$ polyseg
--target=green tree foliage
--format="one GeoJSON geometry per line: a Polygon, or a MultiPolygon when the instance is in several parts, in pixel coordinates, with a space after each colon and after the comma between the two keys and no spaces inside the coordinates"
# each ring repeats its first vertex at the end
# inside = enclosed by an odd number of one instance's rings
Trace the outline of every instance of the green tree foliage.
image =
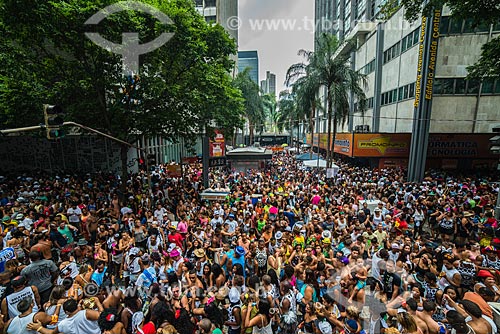
{"type": "MultiPolygon", "coordinates": [[[[298,53],[298,55],[303,57],[304,61],[302,62],[291,65],[287,71],[285,84],[292,87],[292,94],[296,101],[296,114],[298,119],[309,119],[309,130],[311,134],[311,138],[314,138],[314,129],[316,113],[317,110],[320,105],[317,95],[320,88],[320,84],[315,72],[311,64],[314,52],[301,49],[298,53]]],[[[313,145],[311,145],[310,151],[311,157],[312,155],[313,145]]]]}
{"type": "Polygon", "coordinates": [[[275,96],[270,94],[265,94],[261,96],[262,98],[263,106],[266,119],[265,121],[266,131],[275,133],[283,131],[283,124],[278,124],[279,120],[279,113],[277,107],[277,102],[275,96]]]}
{"type": "MultiPolygon", "coordinates": [[[[418,19],[420,15],[429,15],[433,8],[439,8],[446,5],[451,9],[454,17],[460,19],[470,19],[474,25],[485,24],[497,24],[500,19],[500,6],[498,0],[482,0],[480,1],[470,0],[403,0],[401,2],[405,9],[405,19],[412,21],[418,19]]],[[[469,77],[481,78],[488,77],[500,77],[500,37],[496,37],[482,46],[482,54],[478,61],[473,65],[468,67],[469,77]]]]}
{"type": "Polygon", "coordinates": [[[97,128],[123,140],[133,142],[140,136],[160,135],[168,139],[175,140],[181,137],[192,139],[207,124],[213,124],[228,134],[242,125],[243,100],[240,91],[234,86],[228,74],[234,65],[228,56],[235,53],[236,45],[220,25],[210,25],[197,13],[191,0],[142,0],[169,16],[174,24],[164,26],[149,14],[128,10],[113,14],[95,26],[85,25],[86,20],[103,8],[118,1],[106,0],[68,0],[64,1],[36,0],[0,0],[0,103],[1,127],[12,127],[42,123],[42,103],[61,104],[67,113],[67,119],[97,128]],[[140,57],[141,67],[137,77],[124,76],[121,57],[97,46],[84,35],[92,30],[111,41],[121,45],[123,32],[138,32],[142,43],[153,40],[165,31],[174,33],[173,38],[161,48],[140,57]]]}
{"type": "Polygon", "coordinates": [[[249,136],[250,144],[253,143],[255,131],[262,132],[262,131],[266,117],[264,110],[264,106],[262,98],[260,95],[260,88],[251,78],[249,74],[249,68],[246,68],[244,71],[239,73],[234,80],[234,86],[241,90],[244,100],[244,114],[248,121],[249,129],[249,136]]]}

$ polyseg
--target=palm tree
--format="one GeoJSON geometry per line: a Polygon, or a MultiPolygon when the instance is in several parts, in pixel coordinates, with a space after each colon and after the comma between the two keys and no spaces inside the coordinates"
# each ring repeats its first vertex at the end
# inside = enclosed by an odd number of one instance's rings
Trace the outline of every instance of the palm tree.
{"type": "Polygon", "coordinates": [[[248,67],[244,71],[239,73],[234,80],[234,85],[241,90],[243,98],[245,99],[245,115],[248,120],[249,128],[249,143],[252,144],[254,139],[254,133],[257,127],[257,131],[262,128],[265,120],[264,107],[262,99],[260,95],[260,88],[250,77],[248,67]]]}
{"type": "Polygon", "coordinates": [[[268,94],[264,94],[262,98],[264,109],[265,114],[267,122],[266,123],[266,128],[268,123],[269,125],[270,123],[270,129],[267,129],[268,131],[276,133],[278,130],[277,124],[279,115],[277,108],[277,104],[276,99],[273,95],[268,94]]]}
{"type": "Polygon", "coordinates": [[[318,48],[311,58],[310,64],[317,80],[319,84],[326,88],[327,100],[328,131],[327,146],[327,166],[331,167],[332,149],[331,141],[332,139],[332,123],[333,125],[333,138],[335,142],[338,123],[344,124],[349,115],[349,92],[357,99],[358,111],[362,112],[366,110],[366,96],[361,86],[366,84],[366,79],[364,75],[351,69],[347,56],[342,56],[334,57],[339,46],[339,42],[335,36],[327,34],[322,34],[318,41],[318,48]]]}
{"type": "MultiPolygon", "coordinates": [[[[305,62],[298,63],[291,65],[287,71],[285,84],[292,87],[292,93],[296,96],[297,106],[297,114],[303,117],[297,117],[305,119],[309,113],[309,125],[312,141],[314,141],[314,119],[317,107],[317,93],[320,86],[314,72],[314,68],[310,65],[314,56],[314,52],[303,50],[299,50],[298,54],[302,56],[305,60],[305,62]]],[[[311,145],[310,152],[312,158],[313,144],[311,145]]]]}
{"type": "Polygon", "coordinates": [[[277,128],[281,133],[287,127],[290,131],[290,137],[293,138],[293,126],[296,126],[301,118],[298,112],[296,101],[296,96],[288,90],[283,90],[285,91],[280,92],[278,104],[278,111],[277,128]]]}

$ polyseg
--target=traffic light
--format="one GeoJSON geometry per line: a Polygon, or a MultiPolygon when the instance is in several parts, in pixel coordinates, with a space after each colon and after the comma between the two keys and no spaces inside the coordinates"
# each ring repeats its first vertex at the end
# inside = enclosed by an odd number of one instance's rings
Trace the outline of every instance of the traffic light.
{"type": "Polygon", "coordinates": [[[47,134],[47,139],[56,139],[60,138],[64,136],[64,132],[60,128],[64,123],[64,116],[63,111],[61,107],[56,105],[52,105],[44,104],[44,114],[45,126],[47,134]]]}
{"type": "Polygon", "coordinates": [[[145,170],[146,169],[145,166],[145,162],[143,158],[141,156],[138,161],[139,165],[139,169],[141,170],[145,170]]]}
{"type": "Polygon", "coordinates": [[[154,154],[148,154],[147,156],[148,162],[148,166],[151,167],[156,165],[156,155],[154,154]]]}

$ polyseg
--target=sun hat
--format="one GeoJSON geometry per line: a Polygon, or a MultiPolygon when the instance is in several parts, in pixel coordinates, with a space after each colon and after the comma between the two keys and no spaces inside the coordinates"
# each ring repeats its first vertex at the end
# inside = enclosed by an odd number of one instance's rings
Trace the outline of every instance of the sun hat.
{"type": "Polygon", "coordinates": [[[206,253],[205,255],[205,250],[201,248],[200,249],[196,249],[194,252],[194,255],[199,258],[201,258],[205,257],[206,253]]]}
{"type": "Polygon", "coordinates": [[[494,278],[494,276],[490,271],[486,270],[480,270],[477,275],[477,277],[486,278],[490,277],[493,278],[494,278]]]}
{"type": "Polygon", "coordinates": [[[219,300],[222,300],[226,298],[229,294],[229,288],[226,286],[224,286],[220,288],[219,289],[215,294],[215,298],[219,300]]]}
{"type": "Polygon", "coordinates": [[[172,250],[174,251],[171,251],[169,255],[171,256],[169,257],[173,257],[180,256],[180,252],[176,249],[172,250]]]}
{"type": "Polygon", "coordinates": [[[241,246],[237,246],[235,249],[235,253],[241,256],[244,256],[245,254],[245,249],[241,246]]]}
{"type": "Polygon", "coordinates": [[[77,245],[78,246],[83,246],[88,245],[88,243],[86,239],[82,238],[78,240],[77,245]]]}
{"type": "Polygon", "coordinates": [[[326,230],[322,232],[322,238],[326,239],[324,238],[326,238],[330,239],[331,237],[331,232],[327,230],[326,230]]]}

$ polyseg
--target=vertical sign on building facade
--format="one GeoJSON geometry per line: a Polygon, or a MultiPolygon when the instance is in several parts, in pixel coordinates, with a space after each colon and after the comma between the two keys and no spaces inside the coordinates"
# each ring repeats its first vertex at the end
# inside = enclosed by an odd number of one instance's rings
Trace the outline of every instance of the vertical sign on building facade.
{"type": "Polygon", "coordinates": [[[408,173],[408,181],[417,182],[423,179],[426,163],[432,104],[433,87],[436,68],[436,63],[438,51],[439,29],[441,18],[441,9],[434,9],[431,17],[422,17],[421,26],[419,52],[417,67],[417,71],[415,95],[413,124],[408,173]]]}

